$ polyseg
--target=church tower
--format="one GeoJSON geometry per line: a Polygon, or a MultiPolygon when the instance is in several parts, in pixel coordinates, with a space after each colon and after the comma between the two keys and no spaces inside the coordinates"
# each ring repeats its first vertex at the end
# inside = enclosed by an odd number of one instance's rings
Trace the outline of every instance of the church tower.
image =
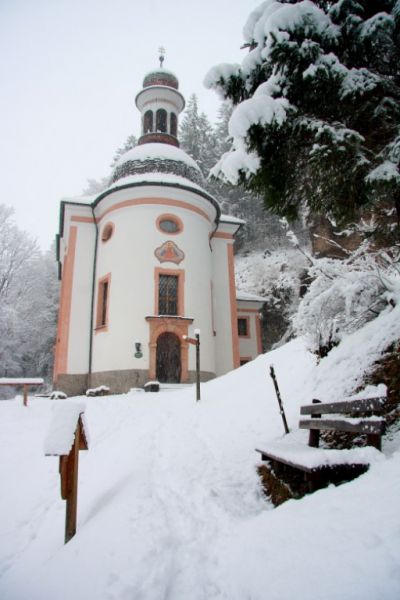
{"type": "Polygon", "coordinates": [[[161,68],[146,75],[143,81],[143,89],[137,94],[135,102],[137,107],[141,114],[142,129],[138,144],[153,143],[167,143],[179,147],[178,134],[178,117],[185,107],[185,102],[183,97],[178,90],[179,86],[178,80],[174,74],[161,68]]]}
{"type": "Polygon", "coordinates": [[[113,170],[107,188],[93,197],[68,199],[61,202],[59,231],[57,247],[61,278],[61,292],[54,374],[54,385],[70,395],[83,394],[88,387],[109,386],[112,392],[125,392],[155,379],[168,383],[192,382],[195,377],[195,353],[191,350],[184,336],[193,337],[195,328],[201,330],[201,377],[203,381],[225,373],[259,354],[261,342],[258,314],[261,305],[260,298],[247,296],[237,300],[235,290],[233,251],[234,236],[242,223],[239,219],[221,215],[219,204],[204,188],[204,178],[196,162],[178,147],[178,118],[185,105],[176,76],[163,68],[162,66],[144,76],[143,86],[136,97],[136,105],[141,115],[141,136],[137,146],[120,157],[113,170]],[[247,331],[243,336],[245,357],[239,351],[238,311],[247,331]]]}

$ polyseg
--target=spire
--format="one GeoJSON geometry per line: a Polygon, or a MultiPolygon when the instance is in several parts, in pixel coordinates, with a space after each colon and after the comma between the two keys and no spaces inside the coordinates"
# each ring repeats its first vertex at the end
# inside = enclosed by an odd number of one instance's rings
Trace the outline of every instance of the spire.
{"type": "Polygon", "coordinates": [[[163,46],[160,46],[158,50],[159,52],[160,69],[161,68],[163,68],[163,63],[165,59],[166,50],[165,49],[163,46]]]}

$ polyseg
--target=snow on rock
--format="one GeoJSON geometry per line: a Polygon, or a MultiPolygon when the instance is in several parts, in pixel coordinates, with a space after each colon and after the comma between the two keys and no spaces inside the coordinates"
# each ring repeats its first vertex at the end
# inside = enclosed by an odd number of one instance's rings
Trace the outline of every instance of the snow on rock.
{"type": "Polygon", "coordinates": [[[389,308],[372,321],[368,322],[360,329],[351,334],[344,334],[341,343],[330,351],[328,355],[320,361],[319,366],[314,375],[313,380],[308,382],[307,387],[310,394],[312,389],[316,397],[323,401],[329,401],[340,400],[346,397],[362,384],[363,379],[368,371],[390,345],[400,339],[400,304],[393,309],[389,308]],[[333,386],[331,379],[333,373],[340,373],[333,386]]]}
{"type": "Polygon", "coordinates": [[[67,394],[66,394],[63,392],[58,390],[54,390],[50,395],[50,399],[55,400],[60,400],[67,399],[67,394]]]}
{"type": "Polygon", "coordinates": [[[368,385],[364,388],[358,392],[349,396],[346,400],[368,399],[375,398],[385,398],[387,395],[387,387],[384,383],[376,385],[368,385]]]}
{"type": "MultiPolygon", "coordinates": [[[[86,407],[85,402],[69,401],[67,402],[58,404],[53,407],[52,419],[44,443],[44,453],[47,455],[68,455],[74,442],[75,432],[80,415],[83,417],[86,407]]],[[[85,433],[87,429],[85,426],[85,433]]]]}
{"type": "Polygon", "coordinates": [[[91,397],[95,396],[108,394],[110,392],[110,388],[108,386],[102,385],[95,388],[89,388],[86,392],[86,396],[91,397]]]}

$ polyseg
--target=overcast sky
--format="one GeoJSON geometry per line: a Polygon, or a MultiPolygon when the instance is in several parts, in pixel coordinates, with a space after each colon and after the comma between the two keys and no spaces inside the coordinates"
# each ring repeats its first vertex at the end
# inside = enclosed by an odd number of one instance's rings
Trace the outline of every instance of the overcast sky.
{"type": "Polygon", "coordinates": [[[1,203],[14,207],[17,224],[37,238],[43,250],[49,247],[58,229],[59,199],[81,194],[89,178],[98,179],[109,174],[109,166],[115,150],[123,144],[128,135],[139,133],[139,113],[134,105],[134,97],[141,87],[144,74],[158,65],[158,46],[166,47],[165,66],[178,76],[182,93],[188,98],[191,93],[198,94],[200,109],[206,112],[213,123],[220,103],[215,93],[204,89],[203,80],[208,69],[221,62],[240,62],[246,50],[241,50],[243,25],[252,9],[260,4],[260,0],[142,0],[0,0],[0,127],[1,203]]]}

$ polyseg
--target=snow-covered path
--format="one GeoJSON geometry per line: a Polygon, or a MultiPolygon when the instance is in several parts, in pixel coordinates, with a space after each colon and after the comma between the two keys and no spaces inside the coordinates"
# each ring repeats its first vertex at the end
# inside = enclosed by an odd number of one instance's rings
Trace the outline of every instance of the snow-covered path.
{"type": "MultiPolygon", "coordinates": [[[[239,464],[251,450],[251,462],[256,462],[252,447],[244,449],[228,417],[222,426],[226,437],[220,449],[221,422],[213,430],[204,429],[210,412],[201,404],[194,405],[193,390],[155,395],[134,394],[128,398],[96,399],[88,401],[87,419],[91,437],[90,451],[80,456],[78,543],[76,537],[65,548],[62,544],[64,503],[59,498],[59,481],[56,458],[44,458],[42,453],[36,458],[41,464],[42,481],[36,483],[30,478],[26,489],[20,491],[30,508],[33,494],[37,495],[37,516],[30,511],[15,526],[22,543],[14,546],[3,568],[14,564],[13,588],[17,597],[23,598],[29,588],[29,598],[70,598],[71,587],[83,596],[100,598],[106,589],[108,598],[225,598],[218,584],[217,564],[212,552],[213,541],[228,532],[237,519],[265,509],[265,501],[257,491],[258,481],[251,464],[246,477],[237,477],[242,471],[239,464]],[[51,565],[52,576],[39,582],[35,574],[42,566],[37,563],[32,536],[40,537],[42,528],[49,519],[53,522],[51,551],[56,553],[47,559],[46,571],[51,565]],[[93,543],[96,549],[96,561],[90,548],[93,543]],[[68,571],[68,585],[61,584],[68,571]],[[23,565],[24,581],[17,565],[23,565]],[[127,565],[121,572],[121,561],[127,565]]],[[[12,427],[31,432],[32,452],[37,451],[46,427],[37,428],[37,420],[48,423],[52,402],[32,400],[27,411],[15,403],[4,403],[4,409],[15,414],[12,427]]],[[[27,439],[19,445],[26,450],[27,439]]],[[[19,475],[26,480],[26,472],[19,475]]]]}
{"type": "Polygon", "coordinates": [[[299,405],[309,393],[306,383],[314,374],[314,361],[297,341],[203,387],[202,401],[196,404],[193,389],[155,394],[136,393],[120,396],[88,399],[86,417],[90,435],[90,451],[80,453],[78,512],[78,533],[67,545],[63,544],[65,505],[59,494],[58,459],[43,456],[43,442],[54,402],[36,399],[25,409],[19,401],[0,402],[0,481],[7,482],[0,499],[0,599],[8,600],[266,600],[317,597],[322,600],[380,598],[395,600],[400,592],[400,535],[396,494],[400,496],[399,453],[351,484],[322,491],[299,502],[289,502],[274,511],[262,495],[255,467],[259,459],[253,448],[283,431],[267,369],[271,355],[280,381],[290,426],[296,425],[299,405]]]}

